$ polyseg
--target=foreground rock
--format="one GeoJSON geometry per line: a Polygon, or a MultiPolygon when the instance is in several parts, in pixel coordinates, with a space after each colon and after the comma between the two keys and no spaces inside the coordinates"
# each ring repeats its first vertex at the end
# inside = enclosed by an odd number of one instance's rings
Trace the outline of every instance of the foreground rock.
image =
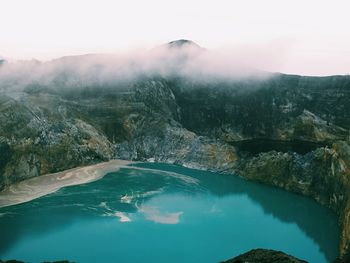
{"type": "Polygon", "coordinates": [[[350,254],[347,254],[341,257],[336,259],[333,263],[349,263],[350,261],[350,254]]]}
{"type": "Polygon", "coordinates": [[[240,255],[232,259],[222,262],[225,263],[307,263],[307,261],[301,260],[294,257],[286,254],[280,251],[269,250],[265,249],[254,249],[246,253],[240,255]]]}

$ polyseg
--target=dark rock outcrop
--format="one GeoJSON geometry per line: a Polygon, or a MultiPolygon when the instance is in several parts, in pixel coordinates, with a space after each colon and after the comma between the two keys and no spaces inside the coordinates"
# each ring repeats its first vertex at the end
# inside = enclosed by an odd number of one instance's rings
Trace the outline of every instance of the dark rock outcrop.
{"type": "Polygon", "coordinates": [[[350,254],[347,254],[341,257],[336,259],[333,263],[349,263],[350,261],[350,254]]]}
{"type": "Polygon", "coordinates": [[[240,255],[234,258],[223,262],[224,263],[307,263],[307,261],[301,260],[294,257],[286,254],[280,251],[269,250],[265,249],[254,249],[250,251],[240,255]]]}

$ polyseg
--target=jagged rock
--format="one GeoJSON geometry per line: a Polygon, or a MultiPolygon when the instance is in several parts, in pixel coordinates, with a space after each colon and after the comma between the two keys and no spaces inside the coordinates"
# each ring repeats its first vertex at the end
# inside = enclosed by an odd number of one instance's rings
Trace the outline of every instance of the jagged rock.
{"type": "Polygon", "coordinates": [[[222,262],[225,263],[307,263],[307,261],[301,260],[294,257],[286,254],[280,251],[269,250],[265,249],[254,249],[246,253],[240,255],[232,259],[222,262]]]}

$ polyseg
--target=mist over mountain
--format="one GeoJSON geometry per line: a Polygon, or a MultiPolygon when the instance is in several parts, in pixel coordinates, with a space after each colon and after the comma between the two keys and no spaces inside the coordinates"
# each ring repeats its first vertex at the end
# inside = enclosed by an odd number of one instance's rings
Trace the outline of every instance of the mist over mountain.
{"type": "Polygon", "coordinates": [[[11,62],[2,67],[0,73],[0,89],[22,90],[29,85],[37,85],[52,86],[56,89],[60,87],[78,88],[85,85],[113,85],[117,86],[122,82],[131,82],[142,77],[182,77],[197,81],[215,81],[219,79],[228,81],[243,78],[267,78],[270,74],[266,72],[253,69],[245,65],[243,61],[230,60],[230,57],[219,53],[202,48],[194,42],[187,40],[178,40],[157,47],[150,50],[116,54],[90,54],[78,56],[68,56],[46,62],[35,60],[11,62]]]}

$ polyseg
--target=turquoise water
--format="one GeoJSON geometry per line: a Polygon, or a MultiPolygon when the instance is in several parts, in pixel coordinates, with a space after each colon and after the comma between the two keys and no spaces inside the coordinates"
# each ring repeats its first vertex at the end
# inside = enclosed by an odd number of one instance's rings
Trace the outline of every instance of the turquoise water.
{"type": "Polygon", "coordinates": [[[0,209],[0,259],[14,258],[32,262],[50,261],[64,259],[79,262],[216,262],[227,259],[254,248],[268,248],[280,250],[314,263],[330,262],[337,256],[339,231],[335,215],[312,200],[274,188],[245,181],[239,178],[163,164],[138,164],[133,167],[122,169],[117,172],[106,175],[103,179],[92,183],[64,188],[57,192],[28,203],[0,209]]]}

